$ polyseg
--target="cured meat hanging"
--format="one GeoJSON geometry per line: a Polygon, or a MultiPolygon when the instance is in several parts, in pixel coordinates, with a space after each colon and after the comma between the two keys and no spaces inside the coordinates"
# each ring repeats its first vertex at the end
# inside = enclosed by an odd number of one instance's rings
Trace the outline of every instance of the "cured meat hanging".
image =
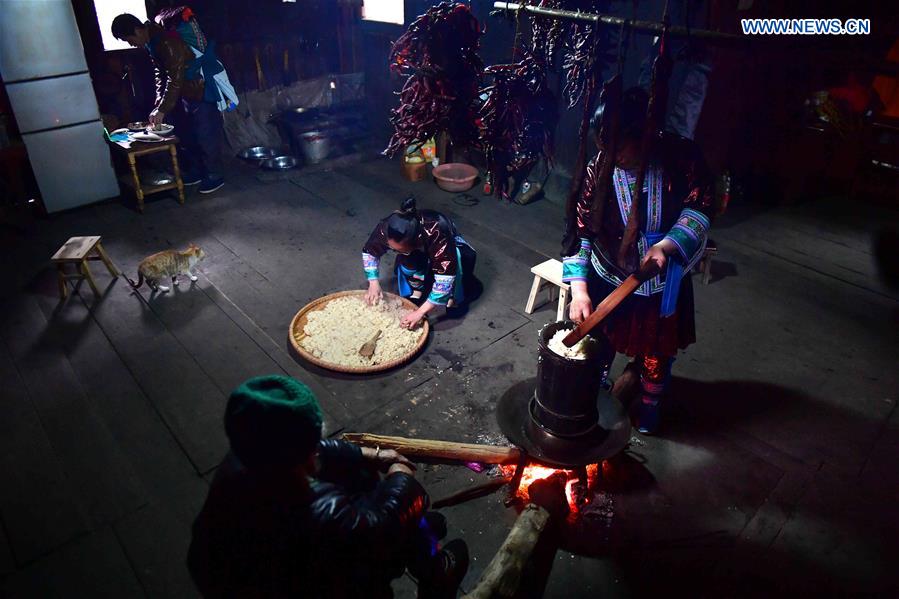
{"type": "Polygon", "coordinates": [[[394,44],[390,56],[390,70],[408,77],[400,94],[400,106],[392,111],[390,121],[395,131],[383,153],[390,156],[410,145],[418,145],[446,130],[454,143],[464,145],[477,143],[476,102],[484,65],[477,53],[481,31],[480,25],[466,4],[444,1],[420,15],[394,44]]]}
{"type": "Polygon", "coordinates": [[[510,175],[531,167],[542,157],[552,164],[554,130],[558,116],[555,97],[547,86],[545,67],[528,52],[523,60],[515,64],[495,65],[487,68],[484,73],[494,79],[493,84],[481,90],[482,97],[486,97],[480,111],[480,134],[487,164],[487,183],[493,194],[501,198],[510,199],[508,180],[510,175]]]}

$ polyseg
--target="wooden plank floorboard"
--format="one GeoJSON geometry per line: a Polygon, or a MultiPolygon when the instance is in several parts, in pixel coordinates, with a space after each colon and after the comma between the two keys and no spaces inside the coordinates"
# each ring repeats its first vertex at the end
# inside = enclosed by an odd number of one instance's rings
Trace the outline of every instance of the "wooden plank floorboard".
{"type": "Polygon", "coordinates": [[[198,477],[195,483],[176,489],[167,489],[166,496],[125,517],[116,523],[114,528],[128,558],[149,597],[194,597],[198,595],[186,566],[187,553],[191,537],[191,526],[205,499],[208,487],[205,481],[198,477]]]}
{"type": "Polygon", "coordinates": [[[228,394],[242,382],[252,377],[275,372],[279,368],[209,297],[204,289],[210,286],[207,280],[202,279],[192,284],[186,283],[167,294],[159,295],[149,300],[150,307],[167,329],[173,335],[224,395],[228,394]]]}
{"type": "Polygon", "coordinates": [[[67,476],[71,479],[75,498],[94,524],[111,522],[142,504],[145,493],[133,468],[123,456],[117,442],[88,400],[62,350],[59,332],[49,325],[33,298],[22,296],[9,304],[0,331],[29,391],[44,429],[67,476]]]}
{"type": "Polygon", "coordinates": [[[128,459],[141,481],[146,494],[145,498],[148,502],[168,488],[178,486],[199,478],[188,457],[179,445],[176,439],[95,320],[79,295],[58,310],[54,299],[41,297],[38,301],[48,320],[48,326],[60,331],[59,342],[81,385],[99,415],[115,438],[122,454],[128,459]]]}
{"type": "Polygon", "coordinates": [[[28,597],[48,599],[81,597],[95,599],[107,598],[118,599],[144,596],[144,592],[115,535],[111,528],[105,527],[100,531],[81,537],[57,551],[7,578],[2,584],[0,595],[13,598],[28,597]]]}
{"type": "Polygon", "coordinates": [[[165,326],[143,299],[131,293],[125,281],[121,281],[105,298],[95,303],[89,295],[82,296],[90,306],[94,318],[146,395],[154,405],[197,470],[204,472],[216,466],[227,449],[227,443],[221,423],[227,398],[178,340],[165,326]]]}
{"type": "MultiPolygon", "coordinates": [[[[318,386],[314,375],[301,369],[286,353],[287,325],[298,307],[298,303],[219,241],[211,232],[230,228],[229,223],[221,219],[231,211],[226,208],[196,218],[182,219],[166,227],[164,243],[174,247],[180,247],[190,241],[202,246],[209,257],[199,265],[198,272],[209,275],[193,286],[185,279],[180,287],[165,295],[150,296],[150,304],[166,326],[192,355],[225,394],[248,377],[269,373],[288,373],[308,383],[319,397],[327,416],[326,422],[330,430],[337,430],[346,418],[347,412],[324,387],[318,386]],[[237,301],[230,300],[230,294],[236,291],[239,297],[237,301]],[[276,332],[278,337],[267,338],[266,332],[276,332]],[[239,348],[242,353],[236,360],[234,354],[239,348]]],[[[140,223],[130,223],[132,229],[140,223]]],[[[138,232],[128,229],[133,236],[138,232]]]]}
{"type": "MultiPolygon", "coordinates": [[[[330,434],[342,429],[352,413],[344,402],[344,398],[333,393],[324,386],[320,377],[303,368],[283,347],[287,344],[286,340],[279,344],[260,328],[255,323],[230,297],[226,296],[220,288],[213,284],[205,291],[214,302],[262,349],[284,374],[291,376],[303,382],[313,391],[324,413],[324,434],[330,434]]],[[[286,338],[286,329],[282,331],[286,338]]]]}
{"type": "Polygon", "coordinates": [[[0,513],[10,548],[18,564],[27,563],[89,529],[87,520],[78,503],[70,500],[74,494],[71,481],[64,472],[42,426],[29,394],[4,343],[0,341],[0,395],[4,416],[0,421],[0,500],[0,513]]]}

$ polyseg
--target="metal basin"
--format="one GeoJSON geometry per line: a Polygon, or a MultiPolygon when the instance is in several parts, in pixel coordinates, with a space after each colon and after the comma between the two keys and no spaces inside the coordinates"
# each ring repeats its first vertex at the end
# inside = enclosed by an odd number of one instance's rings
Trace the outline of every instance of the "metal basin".
{"type": "Polygon", "coordinates": [[[253,146],[255,147],[250,147],[243,150],[238,154],[239,157],[245,160],[258,162],[276,157],[277,153],[274,149],[262,146],[253,146]]]}
{"type": "Polygon", "coordinates": [[[292,169],[299,165],[299,161],[294,157],[285,155],[283,156],[278,156],[264,160],[262,163],[262,167],[267,170],[279,171],[292,169]]]}

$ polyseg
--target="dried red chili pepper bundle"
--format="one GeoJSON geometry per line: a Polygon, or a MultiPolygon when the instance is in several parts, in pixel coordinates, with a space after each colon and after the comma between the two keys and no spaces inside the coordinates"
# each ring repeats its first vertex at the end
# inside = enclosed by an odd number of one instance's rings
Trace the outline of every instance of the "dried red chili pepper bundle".
{"type": "MultiPolygon", "coordinates": [[[[554,60],[560,38],[565,28],[565,22],[560,19],[552,19],[533,14],[530,18],[531,26],[531,52],[536,59],[543,62],[551,70],[554,60]]],[[[549,9],[564,9],[564,0],[531,0],[526,4],[549,9]]]]}
{"type": "Polygon", "coordinates": [[[444,1],[420,15],[394,44],[390,56],[390,70],[408,77],[400,94],[400,104],[391,114],[390,121],[394,127],[394,133],[383,153],[390,156],[410,145],[420,144],[443,131],[447,131],[455,144],[476,144],[478,134],[476,124],[476,100],[481,79],[483,64],[477,53],[481,31],[480,25],[466,4],[444,1]]]}
{"type": "MultiPolygon", "coordinates": [[[[569,108],[573,108],[583,98],[590,73],[598,66],[597,61],[608,62],[610,59],[608,55],[609,43],[607,30],[592,23],[574,21],[569,24],[563,47],[562,69],[565,75],[565,83],[562,92],[569,108]]],[[[605,3],[598,0],[565,0],[563,3],[566,10],[600,13],[605,3]]]]}
{"type": "Polygon", "coordinates": [[[510,175],[530,167],[542,157],[552,164],[554,130],[558,116],[556,100],[547,85],[544,64],[528,53],[523,60],[514,64],[496,65],[486,68],[485,75],[493,77],[494,83],[481,90],[481,95],[486,97],[480,112],[480,125],[481,141],[487,164],[487,183],[498,198],[510,199],[508,180],[510,175]]]}

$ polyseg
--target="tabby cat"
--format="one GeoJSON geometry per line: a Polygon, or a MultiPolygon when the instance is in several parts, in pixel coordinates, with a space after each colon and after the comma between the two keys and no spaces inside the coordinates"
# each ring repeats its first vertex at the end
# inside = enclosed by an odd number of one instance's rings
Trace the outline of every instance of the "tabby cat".
{"type": "Polygon", "coordinates": [[[140,287],[145,280],[150,288],[154,291],[168,292],[171,288],[158,284],[162,280],[170,276],[174,286],[179,285],[178,276],[182,274],[188,275],[191,281],[197,281],[198,277],[192,273],[192,268],[201,260],[205,258],[206,254],[201,248],[191,243],[186,250],[181,251],[173,250],[166,250],[152,255],[142,260],[138,268],[138,282],[127,279],[131,286],[136,289],[140,287]]]}

